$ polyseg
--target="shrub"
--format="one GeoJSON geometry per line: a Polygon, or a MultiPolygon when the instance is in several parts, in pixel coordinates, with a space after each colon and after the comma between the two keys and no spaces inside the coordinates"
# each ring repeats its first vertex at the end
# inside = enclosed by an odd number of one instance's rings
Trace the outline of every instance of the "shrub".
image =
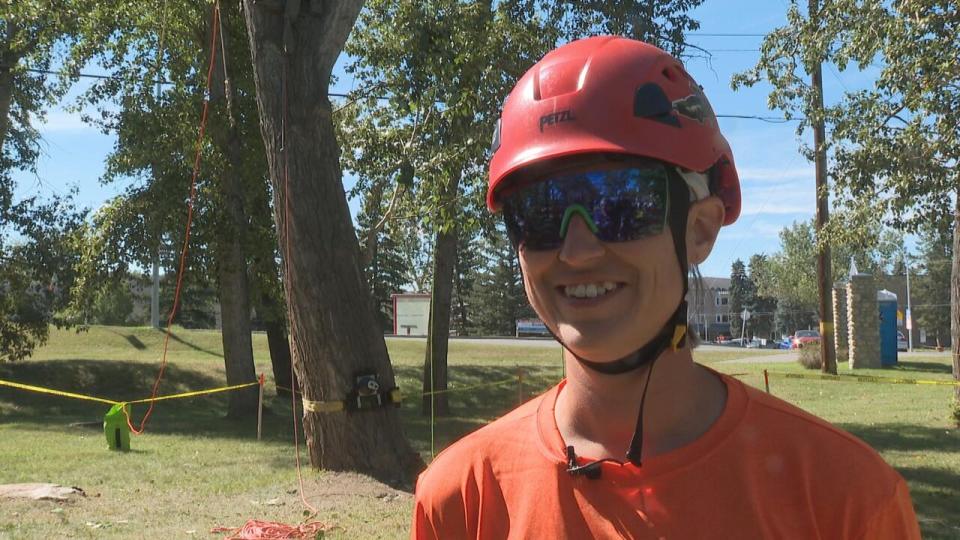
{"type": "Polygon", "coordinates": [[[800,347],[798,361],[804,368],[811,369],[820,369],[822,365],[820,354],[820,348],[819,343],[808,343],[810,344],[805,344],[800,347]]]}

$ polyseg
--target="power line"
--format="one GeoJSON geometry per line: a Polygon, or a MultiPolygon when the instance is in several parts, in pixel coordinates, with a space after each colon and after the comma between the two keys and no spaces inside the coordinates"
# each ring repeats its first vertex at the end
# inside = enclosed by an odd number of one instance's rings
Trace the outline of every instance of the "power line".
{"type": "MultiPolygon", "coordinates": [[[[35,68],[24,68],[25,71],[42,74],[51,75],[67,75],[80,78],[87,78],[101,80],[107,80],[116,78],[116,76],[78,72],[72,74],[67,72],[41,69],[35,68]]],[[[783,117],[737,114],[716,114],[716,118],[728,118],[756,120],[772,123],[783,123],[803,120],[799,118],[788,119],[783,117]]],[[[328,92],[328,96],[332,97],[345,98],[353,97],[348,94],[336,92],[328,92]]],[[[168,85],[172,82],[158,79],[150,82],[160,85],[168,85]]],[[[388,96],[366,96],[381,101],[386,101],[390,99],[388,96]]],[[[718,49],[717,52],[730,51],[753,51],[746,49],[718,49]]],[[[434,100],[433,103],[438,104],[445,104],[445,102],[438,100],[434,100]]],[[[10,66],[0,65],[0,69],[10,69],[10,66]]]]}

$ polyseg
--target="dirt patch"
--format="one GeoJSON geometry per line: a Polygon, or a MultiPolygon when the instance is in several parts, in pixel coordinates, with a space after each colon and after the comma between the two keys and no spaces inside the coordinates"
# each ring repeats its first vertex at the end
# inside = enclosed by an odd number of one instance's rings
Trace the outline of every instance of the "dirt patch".
{"type": "Polygon", "coordinates": [[[80,488],[74,487],[67,487],[49,483],[20,483],[18,484],[6,484],[0,485],[0,498],[8,498],[57,501],[67,501],[77,497],[82,497],[86,495],[84,491],[80,488]]]}

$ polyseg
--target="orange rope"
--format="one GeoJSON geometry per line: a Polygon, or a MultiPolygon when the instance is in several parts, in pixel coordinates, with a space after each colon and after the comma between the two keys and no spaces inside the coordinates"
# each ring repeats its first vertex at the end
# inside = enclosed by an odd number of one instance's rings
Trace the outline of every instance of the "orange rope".
{"type": "MultiPolygon", "coordinates": [[[[196,193],[196,184],[201,163],[202,147],[209,111],[209,99],[219,25],[219,0],[215,0],[212,13],[212,29],[211,48],[202,113],[196,147],[196,151],[192,174],[185,233],[180,259],[173,304],[169,313],[163,347],[162,359],[160,368],[152,388],[151,399],[156,397],[166,367],[168,346],[171,334],[173,321],[177,311],[181,294],[186,260],[189,247],[189,243],[196,193]]],[[[151,401],[147,411],[140,423],[139,429],[134,426],[129,416],[127,416],[127,423],[131,431],[138,435],[143,433],[146,424],[153,411],[155,402],[151,401]]]]}
{"type": "Polygon", "coordinates": [[[241,528],[219,527],[212,528],[210,532],[214,534],[221,533],[228,533],[224,540],[270,540],[287,539],[314,538],[319,531],[331,530],[329,526],[321,522],[309,522],[294,526],[275,522],[256,520],[249,520],[241,528]]]}

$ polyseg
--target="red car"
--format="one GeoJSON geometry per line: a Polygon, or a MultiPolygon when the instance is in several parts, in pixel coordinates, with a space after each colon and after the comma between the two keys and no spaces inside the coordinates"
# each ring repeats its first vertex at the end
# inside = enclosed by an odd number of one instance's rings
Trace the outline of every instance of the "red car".
{"type": "Polygon", "coordinates": [[[818,343],[820,339],[820,333],[816,330],[799,330],[795,332],[792,341],[791,348],[795,349],[799,348],[808,343],[818,343]]]}

